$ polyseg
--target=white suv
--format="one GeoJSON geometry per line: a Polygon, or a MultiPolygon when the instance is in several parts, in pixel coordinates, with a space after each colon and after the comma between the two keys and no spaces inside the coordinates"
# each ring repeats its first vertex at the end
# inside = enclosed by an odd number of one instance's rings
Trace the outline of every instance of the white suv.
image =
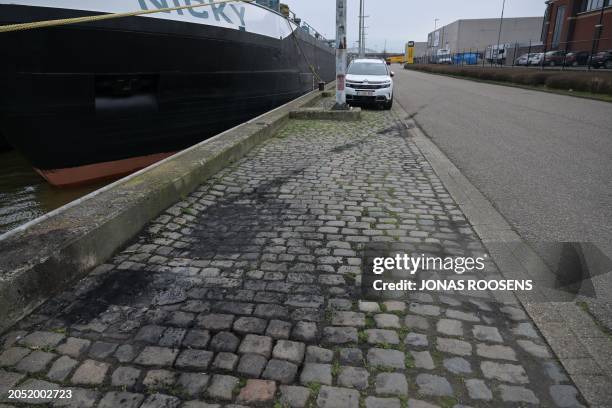
{"type": "Polygon", "coordinates": [[[391,109],[393,104],[393,79],[394,73],[389,70],[386,61],[377,59],[356,59],[351,62],[347,70],[346,83],[346,95],[347,103],[354,105],[362,103],[366,104],[369,103],[380,104],[386,109],[391,109]]]}

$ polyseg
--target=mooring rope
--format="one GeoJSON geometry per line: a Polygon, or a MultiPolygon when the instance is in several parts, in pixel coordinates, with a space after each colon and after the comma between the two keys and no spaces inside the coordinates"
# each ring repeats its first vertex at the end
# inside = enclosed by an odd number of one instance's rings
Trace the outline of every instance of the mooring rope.
{"type": "Polygon", "coordinates": [[[284,16],[294,41],[299,51],[302,55],[311,72],[316,79],[320,83],[322,79],[315,67],[310,62],[307,56],[304,52],[296,36],[296,31],[300,29],[299,24],[296,29],[297,30],[293,30],[293,28],[288,17],[284,16]]]}

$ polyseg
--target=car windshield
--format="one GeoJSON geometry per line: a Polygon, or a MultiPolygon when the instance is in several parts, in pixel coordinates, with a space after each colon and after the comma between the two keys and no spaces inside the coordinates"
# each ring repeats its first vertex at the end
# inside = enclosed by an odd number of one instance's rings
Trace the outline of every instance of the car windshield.
{"type": "Polygon", "coordinates": [[[387,71],[386,66],[381,63],[375,62],[377,63],[355,63],[351,64],[348,70],[348,74],[355,75],[373,75],[382,76],[387,75],[387,71]]]}

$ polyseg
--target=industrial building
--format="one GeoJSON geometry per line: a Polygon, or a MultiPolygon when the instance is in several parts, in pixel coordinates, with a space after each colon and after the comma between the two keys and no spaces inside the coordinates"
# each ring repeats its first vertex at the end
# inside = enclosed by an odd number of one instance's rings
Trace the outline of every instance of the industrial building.
{"type": "Polygon", "coordinates": [[[417,58],[421,58],[426,56],[427,55],[427,51],[428,43],[426,42],[415,42],[415,46],[414,57],[417,58]]]}
{"type": "Polygon", "coordinates": [[[590,54],[591,50],[600,51],[612,49],[612,0],[549,0],[547,6],[544,21],[543,39],[548,50],[586,51],[590,54]]]}
{"type": "Polygon", "coordinates": [[[462,19],[442,27],[428,34],[427,50],[429,55],[436,55],[437,51],[441,49],[449,50],[450,53],[469,51],[484,50],[491,45],[498,44],[540,42],[543,24],[543,17],[521,17],[519,18],[504,18],[502,23],[501,18],[479,19],[462,19]],[[500,34],[500,22],[501,24],[501,37],[500,34]]]}

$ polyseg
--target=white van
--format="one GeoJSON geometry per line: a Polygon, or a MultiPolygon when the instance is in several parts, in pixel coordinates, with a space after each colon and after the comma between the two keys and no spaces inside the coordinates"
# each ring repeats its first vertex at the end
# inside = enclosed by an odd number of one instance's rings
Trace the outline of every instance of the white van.
{"type": "Polygon", "coordinates": [[[436,63],[439,64],[452,64],[451,54],[449,49],[439,49],[437,52],[436,59],[436,63]]]}

